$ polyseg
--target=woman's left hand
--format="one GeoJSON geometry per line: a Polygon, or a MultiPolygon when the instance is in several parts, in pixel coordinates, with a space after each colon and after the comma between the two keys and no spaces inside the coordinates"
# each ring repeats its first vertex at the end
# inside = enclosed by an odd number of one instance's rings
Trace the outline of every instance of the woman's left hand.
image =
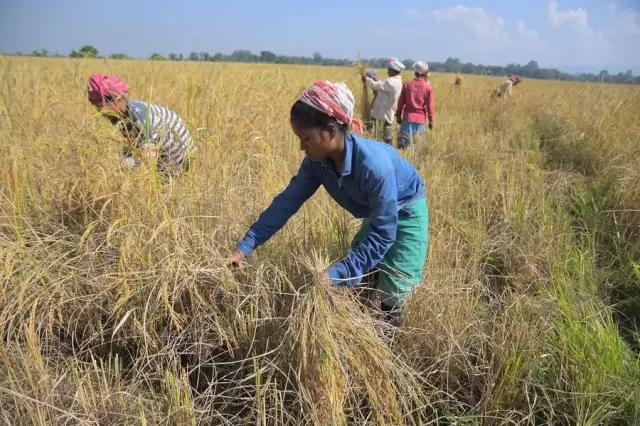
{"type": "Polygon", "coordinates": [[[333,283],[327,271],[326,270],[318,274],[318,282],[323,286],[329,289],[333,289],[333,283]]]}
{"type": "Polygon", "coordinates": [[[139,164],[135,157],[131,156],[126,156],[128,157],[123,157],[120,162],[123,167],[129,169],[133,169],[139,166],[139,164]]]}

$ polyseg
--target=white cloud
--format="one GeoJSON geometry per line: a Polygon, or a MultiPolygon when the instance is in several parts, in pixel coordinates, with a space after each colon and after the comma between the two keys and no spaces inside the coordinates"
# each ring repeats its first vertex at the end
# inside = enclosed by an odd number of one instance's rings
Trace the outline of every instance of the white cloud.
{"type": "Polygon", "coordinates": [[[640,36],[640,19],[637,13],[634,10],[630,9],[614,17],[614,27],[617,33],[630,36],[640,36]]]}
{"type": "Polygon", "coordinates": [[[440,9],[428,12],[415,9],[409,9],[405,10],[407,18],[413,21],[420,21],[423,25],[421,31],[423,36],[428,39],[438,40],[438,42],[430,45],[429,50],[432,54],[436,51],[441,51],[443,57],[452,56],[460,57],[465,61],[496,64],[518,61],[527,62],[533,58],[531,54],[540,52],[540,45],[537,32],[527,26],[524,21],[508,23],[502,16],[494,15],[482,8],[465,6],[461,3],[452,7],[440,9]],[[522,43],[531,45],[531,49],[522,49],[522,43]]]}
{"type": "Polygon", "coordinates": [[[587,30],[589,29],[588,22],[588,13],[582,8],[568,10],[563,12],[559,11],[557,0],[550,0],[548,7],[548,11],[551,22],[556,27],[560,27],[566,24],[573,24],[580,28],[587,30]]]}
{"type": "Polygon", "coordinates": [[[496,17],[489,14],[481,8],[472,8],[461,5],[457,5],[451,8],[433,11],[431,16],[437,21],[444,22],[457,25],[476,36],[493,38],[497,40],[504,36],[505,26],[505,22],[503,18],[498,16],[496,17]]]}
{"type": "Polygon", "coordinates": [[[421,18],[422,18],[423,13],[414,8],[410,8],[406,10],[406,14],[409,19],[414,20],[418,20],[421,18]]]}
{"type": "Polygon", "coordinates": [[[527,38],[536,40],[540,38],[536,30],[528,28],[526,24],[523,20],[519,20],[517,26],[518,30],[518,34],[522,36],[527,38]]]}
{"type": "Polygon", "coordinates": [[[608,18],[608,23],[603,33],[603,39],[606,44],[606,49],[603,56],[608,62],[628,66],[633,66],[637,69],[640,68],[640,55],[638,55],[638,48],[640,45],[640,17],[636,11],[630,9],[619,12],[612,10],[608,18]]]}
{"type": "Polygon", "coordinates": [[[581,8],[573,9],[569,9],[565,11],[560,11],[557,0],[550,0],[548,7],[549,18],[553,26],[558,30],[565,31],[562,35],[566,37],[567,42],[573,46],[573,49],[583,50],[585,54],[596,50],[605,48],[604,33],[601,31],[595,31],[589,25],[588,15],[587,11],[581,8]]]}
{"type": "Polygon", "coordinates": [[[548,13],[553,29],[547,36],[550,40],[561,40],[562,44],[555,46],[553,57],[553,61],[571,61],[575,63],[582,63],[589,66],[600,66],[628,64],[639,64],[638,57],[631,52],[637,51],[637,47],[640,43],[640,25],[637,12],[631,9],[620,11],[615,3],[610,3],[606,9],[603,27],[599,31],[590,26],[587,11],[581,8],[575,9],[561,10],[557,0],[550,0],[548,4],[548,13]]]}
{"type": "Polygon", "coordinates": [[[422,57],[435,60],[450,57],[458,57],[463,61],[488,64],[526,63],[531,60],[537,60],[541,66],[602,69],[609,67],[612,71],[630,67],[640,71],[640,56],[636,54],[640,45],[640,15],[638,11],[625,8],[610,2],[588,8],[567,8],[563,3],[569,0],[546,0],[539,8],[547,14],[548,23],[533,28],[524,18],[508,20],[486,9],[459,4],[452,7],[435,10],[405,9],[406,26],[399,28],[391,28],[386,38],[377,40],[378,45],[391,46],[390,50],[403,57],[422,57]],[[588,19],[599,13],[597,27],[588,19]],[[432,44],[417,40],[434,40],[432,44]]]}

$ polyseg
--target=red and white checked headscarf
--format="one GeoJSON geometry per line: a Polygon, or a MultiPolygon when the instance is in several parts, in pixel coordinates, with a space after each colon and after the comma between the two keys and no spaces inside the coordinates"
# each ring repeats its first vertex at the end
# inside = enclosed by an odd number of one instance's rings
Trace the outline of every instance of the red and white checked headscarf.
{"type": "Polygon", "coordinates": [[[334,83],[326,81],[316,81],[313,86],[304,91],[300,97],[300,101],[331,117],[335,118],[340,124],[351,125],[354,132],[361,133],[361,125],[359,121],[353,119],[353,114],[355,106],[355,99],[352,93],[345,83],[334,83]]]}
{"type": "Polygon", "coordinates": [[[512,82],[516,84],[522,81],[522,78],[518,75],[514,75],[509,78],[512,82]]]}
{"type": "Polygon", "coordinates": [[[102,105],[106,96],[117,97],[126,95],[128,92],[128,86],[123,80],[115,76],[111,76],[98,73],[90,75],[87,88],[88,100],[95,105],[102,105]]]}
{"type": "Polygon", "coordinates": [[[406,68],[404,64],[399,60],[396,58],[391,57],[389,61],[388,68],[398,72],[400,72],[406,68]]]}
{"type": "Polygon", "coordinates": [[[413,67],[416,72],[422,75],[424,75],[428,73],[429,69],[428,62],[418,61],[413,64],[413,67]]]}

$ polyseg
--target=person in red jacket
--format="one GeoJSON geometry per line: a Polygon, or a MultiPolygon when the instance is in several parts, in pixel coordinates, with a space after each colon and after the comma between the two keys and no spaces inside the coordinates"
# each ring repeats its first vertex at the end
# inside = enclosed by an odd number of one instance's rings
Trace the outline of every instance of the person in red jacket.
{"type": "Polygon", "coordinates": [[[399,149],[404,149],[413,143],[414,134],[423,134],[425,131],[425,126],[428,117],[428,125],[429,129],[433,129],[435,122],[435,106],[434,91],[432,86],[428,81],[429,68],[426,62],[419,61],[413,65],[415,72],[415,79],[404,84],[398,102],[396,113],[397,122],[401,125],[397,144],[399,149]]]}

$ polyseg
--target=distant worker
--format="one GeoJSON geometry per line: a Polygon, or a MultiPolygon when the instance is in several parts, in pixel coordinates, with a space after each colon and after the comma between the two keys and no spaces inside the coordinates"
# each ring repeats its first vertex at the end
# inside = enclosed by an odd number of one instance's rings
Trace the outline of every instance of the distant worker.
{"type": "Polygon", "coordinates": [[[493,97],[512,96],[512,87],[518,85],[523,79],[518,75],[513,75],[505,80],[493,91],[493,97]]]}
{"type": "Polygon", "coordinates": [[[415,78],[404,84],[399,98],[396,113],[397,122],[401,125],[398,137],[398,148],[403,149],[414,143],[414,135],[425,133],[425,124],[428,118],[428,128],[433,130],[435,118],[435,99],[433,87],[428,81],[429,69],[427,62],[420,61],[413,64],[415,78]]]}
{"type": "Polygon", "coordinates": [[[112,124],[117,126],[129,143],[123,149],[123,156],[122,165],[130,169],[137,167],[143,163],[143,159],[155,161],[158,173],[164,177],[187,171],[193,155],[196,150],[190,135],[181,118],[174,112],[163,107],[146,103],[128,98],[128,86],[124,81],[117,77],[97,73],[90,76],[87,89],[88,93],[88,99],[112,124]]]}
{"type": "Polygon", "coordinates": [[[380,139],[380,134],[382,134],[382,140],[388,144],[392,144],[393,132],[393,127],[397,102],[399,98],[402,87],[401,71],[405,69],[405,64],[394,58],[390,58],[387,69],[389,78],[383,81],[375,80],[367,76],[363,76],[365,83],[377,93],[373,102],[372,115],[376,132],[376,139],[380,139]]]}
{"type": "Polygon", "coordinates": [[[456,77],[454,83],[458,87],[462,85],[463,77],[462,75],[456,75],[456,77]]]}

